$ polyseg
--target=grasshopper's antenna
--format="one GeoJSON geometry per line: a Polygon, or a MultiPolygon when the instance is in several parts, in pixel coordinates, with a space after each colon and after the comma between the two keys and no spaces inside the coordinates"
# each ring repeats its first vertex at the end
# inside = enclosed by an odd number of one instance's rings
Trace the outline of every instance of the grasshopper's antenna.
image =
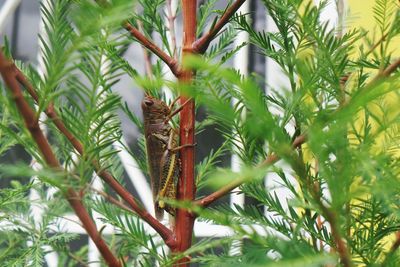
{"type": "Polygon", "coordinates": [[[169,109],[172,110],[172,109],[175,104],[180,98],[180,96],[179,96],[173,100],[169,106],[169,109]]]}
{"type": "MultiPolygon", "coordinates": [[[[170,114],[167,116],[165,121],[164,122],[164,123],[168,123],[168,121],[170,121],[173,116],[174,116],[182,110],[186,104],[188,104],[191,99],[192,101],[192,98],[190,98],[186,100],[183,104],[170,114]]],[[[176,102],[179,98],[177,98],[172,104],[175,104],[176,102]]],[[[171,109],[172,109],[172,105],[171,104],[171,109]]]]}

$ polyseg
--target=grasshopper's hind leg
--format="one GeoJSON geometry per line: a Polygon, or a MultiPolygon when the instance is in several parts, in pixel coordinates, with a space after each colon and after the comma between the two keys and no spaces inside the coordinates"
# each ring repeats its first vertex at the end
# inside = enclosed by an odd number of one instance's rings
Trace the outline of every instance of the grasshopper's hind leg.
{"type": "Polygon", "coordinates": [[[197,145],[196,143],[194,144],[188,144],[177,146],[178,142],[178,132],[177,130],[173,128],[171,131],[170,137],[168,141],[167,148],[169,152],[175,153],[179,152],[181,149],[189,147],[193,147],[197,145]]]}

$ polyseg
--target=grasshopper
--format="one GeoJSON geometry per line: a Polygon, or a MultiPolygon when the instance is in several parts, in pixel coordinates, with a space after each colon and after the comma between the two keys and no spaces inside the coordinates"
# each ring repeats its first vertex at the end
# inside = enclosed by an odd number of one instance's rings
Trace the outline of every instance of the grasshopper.
{"type": "Polygon", "coordinates": [[[144,120],[144,130],[146,143],[148,163],[156,218],[159,220],[163,220],[164,210],[175,216],[175,209],[164,202],[163,198],[176,199],[177,190],[176,190],[180,169],[180,161],[178,151],[183,147],[192,145],[178,146],[178,135],[176,129],[172,128],[168,121],[179,112],[186,103],[172,113],[172,108],[176,101],[173,101],[170,106],[161,100],[146,94],[141,104],[144,120]]]}

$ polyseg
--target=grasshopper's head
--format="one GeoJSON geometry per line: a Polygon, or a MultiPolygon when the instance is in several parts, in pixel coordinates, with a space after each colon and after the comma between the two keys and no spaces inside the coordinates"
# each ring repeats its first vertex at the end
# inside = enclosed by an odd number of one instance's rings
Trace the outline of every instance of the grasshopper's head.
{"type": "Polygon", "coordinates": [[[141,105],[143,112],[144,118],[153,120],[154,119],[162,119],[164,120],[170,113],[170,109],[166,103],[159,99],[155,98],[151,96],[145,96],[143,100],[142,101],[141,105]]]}

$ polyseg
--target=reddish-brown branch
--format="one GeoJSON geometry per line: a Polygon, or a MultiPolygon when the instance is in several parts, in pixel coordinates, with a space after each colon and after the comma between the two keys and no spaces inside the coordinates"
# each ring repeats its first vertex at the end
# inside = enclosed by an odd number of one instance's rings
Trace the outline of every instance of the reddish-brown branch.
{"type": "Polygon", "coordinates": [[[135,198],[123,187],[119,183],[109,172],[105,171],[101,171],[97,173],[110,187],[114,189],[117,194],[120,195],[123,200],[127,202],[130,206],[139,216],[142,219],[148,223],[163,239],[168,247],[174,249],[176,245],[176,242],[173,234],[171,230],[161,223],[136,202],[135,198]]]}
{"type": "MultiPolygon", "coordinates": [[[[172,231],[165,226],[144,209],[128,191],[106,170],[100,166],[98,162],[94,161],[92,163],[99,177],[113,189],[123,200],[129,204],[133,211],[134,211],[156,231],[158,232],[165,242],[171,249],[175,247],[175,240],[172,231]]],[[[68,130],[54,108],[53,104],[51,102],[48,108],[45,109],[45,113],[51,120],[62,134],[67,138],[80,155],[84,155],[84,151],[82,143],[68,130]]],[[[27,90],[34,100],[38,103],[38,96],[33,86],[26,78],[21,71],[17,69],[15,65],[11,63],[17,79],[27,90]]]]}
{"type": "Polygon", "coordinates": [[[367,56],[373,52],[374,52],[375,49],[385,41],[388,35],[388,33],[386,33],[365,53],[365,56],[367,56]]]}
{"type": "Polygon", "coordinates": [[[78,193],[74,190],[72,188],[68,188],[66,194],[67,199],[71,206],[82,223],[85,230],[92,240],[96,245],[103,257],[106,262],[107,262],[108,266],[117,267],[123,266],[113,254],[106,244],[101,235],[98,231],[96,226],[89,214],[85,208],[78,193]]]}
{"type": "Polygon", "coordinates": [[[92,187],[89,187],[90,190],[100,195],[110,202],[111,203],[126,211],[131,212],[132,212],[132,209],[130,208],[122,202],[116,199],[110,195],[105,192],[92,187]]]}
{"type": "Polygon", "coordinates": [[[123,25],[125,29],[129,31],[132,36],[142,45],[148,49],[154,54],[158,56],[163,62],[165,62],[170,69],[173,74],[177,77],[179,77],[180,73],[180,68],[178,62],[167,54],[154,43],[145,36],[136,28],[134,26],[127,22],[126,21],[123,25]]]}
{"type": "MultiPolygon", "coordinates": [[[[78,153],[83,154],[83,145],[76,138],[66,127],[60,118],[55,111],[53,103],[50,103],[48,107],[46,108],[45,109],[45,113],[51,120],[56,126],[63,135],[65,136],[78,152],[78,153]]],[[[36,92],[36,91],[32,85],[26,78],[22,72],[15,66],[14,66],[16,73],[16,77],[19,82],[23,85],[34,100],[38,105],[39,102],[39,98],[36,92]]]]}
{"type": "MultiPolygon", "coordinates": [[[[317,178],[316,180],[314,183],[307,187],[311,194],[311,195],[320,208],[321,212],[317,219],[317,226],[320,230],[322,225],[321,222],[321,214],[331,226],[331,232],[335,245],[335,250],[339,255],[341,262],[345,267],[349,267],[352,265],[351,258],[347,245],[345,241],[342,236],[339,224],[338,225],[337,213],[325,206],[321,199],[320,185],[317,178]]],[[[315,159],[315,175],[316,179],[319,172],[319,164],[318,159],[315,159]]],[[[320,239],[320,243],[322,247],[322,242],[320,239]]]]}
{"type": "MultiPolygon", "coordinates": [[[[61,170],[61,166],[45,136],[39,127],[38,120],[34,111],[25,99],[20,88],[17,78],[17,73],[15,70],[15,66],[12,61],[8,60],[0,50],[0,72],[7,87],[10,91],[17,108],[24,120],[25,124],[48,166],[49,166],[56,170],[61,170]]],[[[72,188],[67,188],[64,194],[76,214],[81,221],[84,228],[99,250],[104,259],[109,266],[121,266],[121,264],[108,247],[97,230],[96,226],[80,199],[79,194],[72,188]]]]}
{"type": "MultiPolygon", "coordinates": [[[[144,59],[145,67],[145,73],[147,77],[151,78],[153,75],[151,60],[149,53],[149,51],[143,46],[142,45],[144,59]]],[[[137,24],[138,24],[139,31],[141,31],[143,30],[143,26],[141,21],[139,20],[137,20],[137,24]]]]}
{"type": "MultiPolygon", "coordinates": [[[[195,200],[195,204],[202,207],[206,207],[218,199],[228,194],[237,187],[244,183],[247,179],[247,178],[240,177],[223,187],[211,194],[203,198],[196,201],[195,200]]],[[[279,156],[275,154],[271,154],[260,164],[256,167],[265,167],[273,164],[279,160],[279,156]]],[[[293,141],[292,146],[294,148],[300,147],[305,141],[306,143],[306,136],[304,135],[300,135],[293,141]]]]}
{"type": "MultiPolygon", "coordinates": [[[[195,164],[194,155],[194,146],[189,146],[181,150],[181,174],[178,183],[178,200],[190,201],[194,200],[196,192],[194,170],[195,164]]],[[[197,20],[196,16],[197,10],[197,0],[182,0],[183,28],[183,61],[188,56],[194,53],[192,48],[196,38],[196,28],[197,20]]],[[[176,217],[175,233],[178,247],[172,252],[178,253],[183,252],[191,247],[194,222],[195,218],[192,213],[184,209],[178,209],[176,217]]],[[[195,144],[194,133],[195,127],[195,108],[194,101],[190,100],[186,105],[188,98],[181,94],[180,102],[183,108],[180,114],[180,139],[181,145],[195,144]]],[[[179,77],[180,83],[188,83],[192,82],[194,75],[193,71],[189,69],[184,69],[179,77]]],[[[184,258],[175,263],[175,266],[185,267],[190,265],[190,258],[184,258]]]]}
{"type": "Polygon", "coordinates": [[[388,77],[400,67],[400,58],[398,59],[391,64],[385,69],[384,70],[381,74],[382,77],[388,77]]]}
{"type": "Polygon", "coordinates": [[[211,42],[223,27],[228,23],[231,18],[246,0],[236,0],[224,13],[214,26],[213,28],[212,28],[204,35],[193,44],[193,48],[196,53],[202,54],[206,51],[208,47],[211,42]]]}
{"type": "Polygon", "coordinates": [[[368,88],[372,85],[384,78],[386,78],[388,77],[400,67],[400,58],[398,59],[392,63],[387,67],[376,75],[364,88],[368,88]]]}
{"type": "MultiPolygon", "coordinates": [[[[332,235],[334,239],[338,253],[344,266],[348,267],[351,266],[351,260],[348,251],[347,246],[345,242],[341,236],[339,231],[335,214],[333,213],[321,203],[320,204],[323,214],[327,220],[330,224],[332,229],[332,235]]],[[[218,199],[230,193],[234,189],[244,183],[247,179],[247,177],[240,177],[229,184],[225,186],[213,193],[199,200],[195,201],[195,204],[202,207],[206,207],[218,199]]],[[[264,167],[272,165],[280,159],[278,155],[272,154],[256,167],[264,167]]],[[[305,135],[300,135],[293,141],[292,146],[293,148],[297,148],[306,142],[307,139],[305,135]]],[[[316,200],[320,199],[315,195],[316,200]]]]}
{"type": "Polygon", "coordinates": [[[323,215],[330,225],[331,227],[331,231],[334,241],[336,245],[336,249],[339,255],[341,263],[342,263],[344,267],[348,267],[352,266],[351,258],[348,250],[347,245],[342,237],[337,221],[336,214],[334,213],[326,207],[325,207],[318,196],[314,196],[314,197],[319,204],[319,205],[322,210],[323,215]]]}
{"type": "MultiPolygon", "coordinates": [[[[151,40],[147,38],[144,34],[142,34],[140,30],[135,27],[127,21],[126,21],[122,23],[122,24],[125,29],[130,32],[130,33],[141,45],[145,47],[160,58],[163,62],[165,62],[170,69],[173,74],[177,77],[180,75],[180,67],[177,60],[175,58],[171,57],[167,54],[151,40]]],[[[109,8],[109,3],[106,2],[108,1],[100,0],[95,0],[97,3],[105,8],[109,8]]]]}

